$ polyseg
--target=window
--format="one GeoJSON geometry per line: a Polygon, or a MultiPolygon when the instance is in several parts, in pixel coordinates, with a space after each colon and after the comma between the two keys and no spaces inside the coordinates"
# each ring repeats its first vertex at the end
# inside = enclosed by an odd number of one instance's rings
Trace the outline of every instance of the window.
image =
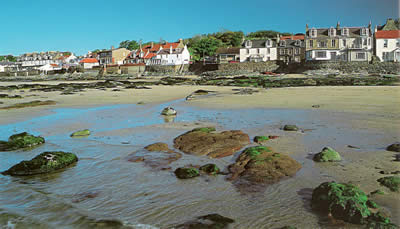
{"type": "Polygon", "coordinates": [[[396,47],[400,47],[400,39],[397,39],[396,43],[396,47]]]}
{"type": "Polygon", "coordinates": [[[359,52],[361,53],[356,53],[356,59],[363,60],[365,59],[365,53],[361,52],[363,53],[359,52]]]}
{"type": "Polygon", "coordinates": [[[317,52],[316,53],[316,57],[319,58],[326,58],[326,52],[324,51],[319,51],[317,52]]]}
{"type": "Polygon", "coordinates": [[[371,38],[369,38],[367,39],[368,45],[369,47],[371,44],[371,38]]]}
{"type": "Polygon", "coordinates": [[[328,35],[332,37],[335,36],[336,36],[336,28],[335,30],[332,26],[328,31],[328,35]]]}
{"type": "Polygon", "coordinates": [[[336,40],[332,40],[331,42],[331,46],[334,47],[336,46],[336,40]]]}
{"type": "Polygon", "coordinates": [[[284,46],[282,47],[286,46],[286,42],[284,41],[280,41],[280,46],[284,46]]]}
{"type": "Polygon", "coordinates": [[[312,47],[313,47],[313,40],[310,40],[309,42],[309,46],[312,47]]]}
{"type": "Polygon", "coordinates": [[[317,37],[317,31],[314,27],[312,30],[311,28],[311,37],[317,37]]]}
{"type": "Polygon", "coordinates": [[[266,51],[268,55],[269,53],[270,55],[270,49],[268,47],[266,51]]]}
{"type": "Polygon", "coordinates": [[[366,28],[362,28],[361,31],[361,35],[364,36],[368,35],[368,32],[366,28]]]}
{"type": "Polygon", "coordinates": [[[299,53],[299,48],[296,48],[295,50],[295,54],[298,55],[299,53]]]}
{"type": "Polygon", "coordinates": [[[246,54],[249,54],[249,49],[246,49],[246,54]]]}
{"type": "Polygon", "coordinates": [[[348,36],[349,35],[349,31],[348,28],[343,28],[342,31],[342,35],[344,36],[348,36]]]}
{"type": "Polygon", "coordinates": [[[266,43],[267,48],[268,47],[271,46],[271,40],[267,40],[266,43]]]}
{"type": "Polygon", "coordinates": [[[347,43],[345,39],[341,40],[343,41],[343,46],[346,47],[347,45],[347,43]]]}
{"type": "Polygon", "coordinates": [[[252,46],[252,42],[250,41],[246,41],[245,46],[247,47],[251,47],[252,46]]]}
{"type": "Polygon", "coordinates": [[[367,45],[367,40],[369,39],[363,39],[363,45],[367,46],[365,45],[367,45]]]}
{"type": "Polygon", "coordinates": [[[260,48],[256,49],[256,53],[259,54],[260,53],[260,49],[258,49],[260,48]]]}
{"type": "Polygon", "coordinates": [[[318,47],[323,48],[327,47],[327,45],[326,41],[321,41],[317,43],[318,47]]]}
{"type": "Polygon", "coordinates": [[[301,46],[301,41],[300,40],[296,40],[296,41],[295,45],[300,46],[301,46]]]}
{"type": "Polygon", "coordinates": [[[284,55],[284,49],[280,49],[280,54],[283,55],[284,55]]]}
{"type": "Polygon", "coordinates": [[[388,40],[386,39],[385,38],[383,47],[386,48],[388,47],[388,40]]]}

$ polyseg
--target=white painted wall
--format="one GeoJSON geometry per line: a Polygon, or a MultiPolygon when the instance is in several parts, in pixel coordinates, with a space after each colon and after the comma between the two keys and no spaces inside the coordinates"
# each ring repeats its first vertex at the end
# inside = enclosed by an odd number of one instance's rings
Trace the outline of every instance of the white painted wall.
{"type": "Polygon", "coordinates": [[[258,55],[262,56],[263,60],[262,58],[263,61],[273,60],[277,60],[277,48],[275,47],[271,47],[269,48],[241,48],[240,51],[240,62],[244,62],[248,61],[249,57],[252,56],[258,55]]]}
{"type": "Polygon", "coordinates": [[[376,39],[375,48],[376,46],[376,56],[378,56],[382,62],[385,61],[393,61],[394,59],[394,50],[398,48],[397,44],[398,40],[400,43],[400,38],[398,39],[376,39]],[[389,59],[384,59],[383,57],[383,53],[385,52],[387,52],[391,53],[388,58],[389,59]],[[384,47],[385,40],[389,41],[388,42],[387,48],[384,47]]]}

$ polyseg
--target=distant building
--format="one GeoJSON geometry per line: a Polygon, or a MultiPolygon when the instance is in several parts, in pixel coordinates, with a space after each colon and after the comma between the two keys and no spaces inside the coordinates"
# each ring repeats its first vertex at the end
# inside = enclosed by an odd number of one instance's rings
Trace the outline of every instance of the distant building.
{"type": "Polygon", "coordinates": [[[0,61],[0,72],[9,72],[16,71],[20,68],[20,64],[16,62],[10,62],[4,61],[0,61]]]}
{"type": "Polygon", "coordinates": [[[313,28],[309,29],[307,24],[306,27],[305,41],[306,45],[306,60],[309,61],[313,60],[322,61],[370,61],[373,53],[373,47],[371,26],[371,22],[368,27],[341,27],[338,21],[336,27],[324,28],[313,28]]]}
{"type": "Polygon", "coordinates": [[[186,45],[185,46],[181,38],[178,42],[168,43],[168,42],[157,44],[152,43],[130,53],[129,57],[126,59],[125,63],[144,63],[147,65],[176,65],[189,64],[190,60],[190,54],[186,45]]]}
{"type": "Polygon", "coordinates": [[[375,54],[381,61],[390,62],[400,62],[400,31],[393,19],[388,19],[385,25],[381,26],[377,26],[375,29],[374,41],[375,45],[375,54]]]}
{"type": "Polygon", "coordinates": [[[304,44],[305,35],[298,35],[292,36],[294,35],[290,36],[282,36],[277,47],[278,60],[282,61],[286,63],[294,63],[292,62],[299,63],[305,61],[305,42],[304,44]]]}
{"type": "Polygon", "coordinates": [[[218,63],[222,63],[237,62],[235,61],[240,62],[240,48],[220,48],[216,50],[217,61],[218,63]]]}
{"type": "Polygon", "coordinates": [[[115,49],[112,46],[110,50],[107,50],[98,52],[98,59],[100,64],[103,65],[113,65],[118,64],[116,65],[121,65],[123,64],[125,59],[130,53],[130,52],[128,49],[124,48],[119,48],[115,49]]]}
{"type": "Polygon", "coordinates": [[[268,61],[277,60],[277,42],[279,42],[279,37],[275,39],[253,40],[246,40],[243,44],[241,49],[240,50],[240,62],[261,62],[268,61]]]}
{"type": "Polygon", "coordinates": [[[85,69],[91,69],[96,66],[99,66],[99,63],[97,59],[93,58],[85,58],[83,59],[79,62],[81,66],[85,69]]]}

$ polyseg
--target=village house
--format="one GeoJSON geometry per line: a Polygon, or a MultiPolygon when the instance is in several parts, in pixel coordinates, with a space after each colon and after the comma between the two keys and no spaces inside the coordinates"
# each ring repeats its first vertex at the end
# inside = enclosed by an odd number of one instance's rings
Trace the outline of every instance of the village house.
{"type": "Polygon", "coordinates": [[[93,58],[85,58],[83,59],[79,62],[81,66],[85,69],[92,69],[94,67],[99,66],[99,63],[97,59],[93,58]]]}
{"type": "Polygon", "coordinates": [[[394,19],[388,19],[384,26],[377,26],[375,29],[374,44],[375,42],[375,54],[379,59],[380,61],[385,62],[400,62],[400,32],[399,28],[395,24],[394,19]]]}
{"type": "Polygon", "coordinates": [[[71,54],[72,53],[68,52],[48,51],[50,52],[32,53],[27,53],[22,55],[17,58],[17,62],[21,63],[21,67],[24,69],[32,69],[37,68],[41,66],[43,66],[47,64],[58,64],[56,65],[62,64],[62,59],[59,58],[66,56],[70,56],[71,54]]]}
{"type": "Polygon", "coordinates": [[[278,60],[282,61],[285,63],[294,63],[292,62],[298,63],[303,62],[305,59],[305,45],[304,41],[305,37],[303,33],[298,35],[284,36],[280,37],[280,40],[277,48],[278,60]]]}
{"type": "Polygon", "coordinates": [[[125,59],[130,53],[130,52],[128,49],[124,48],[118,48],[116,49],[112,46],[110,50],[107,50],[98,52],[98,59],[100,64],[103,65],[121,65],[123,64],[125,59]]]}
{"type": "Polygon", "coordinates": [[[371,22],[368,27],[341,27],[339,21],[335,27],[325,28],[313,28],[309,29],[308,25],[306,25],[305,43],[306,43],[306,61],[313,61],[370,61],[373,53],[373,47],[371,26],[371,22]]]}
{"type": "Polygon", "coordinates": [[[20,64],[16,62],[10,62],[4,61],[0,61],[0,72],[7,72],[16,71],[20,68],[20,64]]]}
{"type": "Polygon", "coordinates": [[[216,50],[217,62],[220,63],[241,62],[240,61],[240,48],[220,48],[216,50]]]}
{"type": "Polygon", "coordinates": [[[253,40],[246,40],[243,44],[241,49],[240,47],[240,62],[263,62],[268,61],[277,60],[277,41],[279,44],[279,36],[275,39],[253,40]]]}
{"type": "Polygon", "coordinates": [[[189,64],[190,60],[190,54],[186,45],[185,46],[182,39],[181,39],[177,42],[170,43],[166,42],[157,44],[152,43],[130,53],[130,54],[125,63],[144,63],[147,65],[182,65],[189,64]]]}

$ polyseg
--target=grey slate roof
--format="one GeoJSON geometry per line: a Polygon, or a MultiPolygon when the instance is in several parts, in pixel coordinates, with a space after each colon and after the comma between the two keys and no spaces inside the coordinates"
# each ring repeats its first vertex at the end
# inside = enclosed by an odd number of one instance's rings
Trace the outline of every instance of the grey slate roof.
{"type": "MultiPolygon", "coordinates": [[[[369,34],[367,35],[371,36],[372,33],[371,32],[368,28],[369,27],[342,27],[338,30],[334,27],[332,28],[336,30],[336,37],[359,37],[361,33],[361,29],[364,28],[366,28],[369,34]],[[349,31],[349,35],[347,36],[343,36],[342,33],[344,28],[347,28],[349,31]]],[[[320,37],[326,38],[329,37],[329,33],[328,32],[330,28],[316,28],[317,32],[317,38],[320,37]]],[[[306,37],[310,38],[311,32],[311,30],[315,28],[311,28],[306,32],[306,37]]]]}
{"type": "Polygon", "coordinates": [[[305,47],[305,43],[304,40],[294,40],[288,39],[283,41],[287,42],[286,43],[285,46],[280,46],[280,42],[278,45],[278,48],[282,48],[293,47],[303,48],[305,47]],[[301,42],[300,43],[300,45],[296,44],[297,41],[301,42]]]}
{"type": "MultiPolygon", "coordinates": [[[[250,40],[252,44],[251,43],[251,48],[266,48],[266,45],[267,39],[262,39],[264,40],[250,40]]],[[[276,47],[276,39],[269,39],[272,43],[272,47],[276,47]]],[[[246,41],[242,44],[242,48],[246,48],[246,42],[248,41],[246,41]]]]}

